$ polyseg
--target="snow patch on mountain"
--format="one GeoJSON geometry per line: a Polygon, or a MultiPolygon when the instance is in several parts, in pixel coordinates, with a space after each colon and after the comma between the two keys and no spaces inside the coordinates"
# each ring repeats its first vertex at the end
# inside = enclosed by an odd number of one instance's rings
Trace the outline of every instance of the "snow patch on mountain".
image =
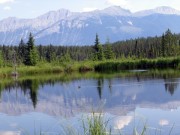
{"type": "Polygon", "coordinates": [[[130,21],[126,22],[130,25],[133,25],[132,21],[130,21]]]}
{"type": "Polygon", "coordinates": [[[134,13],[134,16],[146,16],[154,14],[158,14],[171,15],[180,15],[180,11],[172,8],[171,7],[161,6],[163,7],[158,7],[154,9],[147,10],[141,11],[134,13]]]}

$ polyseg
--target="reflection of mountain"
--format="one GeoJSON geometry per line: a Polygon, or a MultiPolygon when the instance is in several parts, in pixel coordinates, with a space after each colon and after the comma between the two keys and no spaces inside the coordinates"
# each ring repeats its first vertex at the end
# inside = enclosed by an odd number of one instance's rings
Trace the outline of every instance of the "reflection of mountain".
{"type": "Polygon", "coordinates": [[[0,112],[12,115],[19,115],[24,113],[36,111],[36,112],[40,112],[55,116],[59,116],[63,115],[70,116],[79,112],[92,111],[92,107],[97,108],[104,104],[104,110],[111,113],[118,114],[122,115],[134,110],[138,106],[149,108],[174,109],[180,106],[180,92],[178,84],[178,79],[164,79],[149,79],[141,80],[131,77],[127,78],[101,79],[78,80],[67,83],[51,83],[43,84],[36,80],[26,80],[12,85],[12,87],[6,87],[6,89],[2,91],[2,94],[0,104],[0,112]],[[170,93],[172,94],[166,93],[166,88],[170,93]]]}

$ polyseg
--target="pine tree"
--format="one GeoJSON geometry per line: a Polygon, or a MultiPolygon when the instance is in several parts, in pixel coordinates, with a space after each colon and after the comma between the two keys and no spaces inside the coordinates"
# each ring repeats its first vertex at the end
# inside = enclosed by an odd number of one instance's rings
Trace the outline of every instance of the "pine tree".
{"type": "Polygon", "coordinates": [[[21,40],[18,47],[18,56],[21,61],[24,61],[26,52],[26,45],[23,40],[22,38],[21,40]]]}
{"type": "Polygon", "coordinates": [[[115,57],[114,53],[112,49],[112,47],[108,39],[105,46],[105,58],[108,59],[114,59],[115,57]]]}
{"type": "Polygon", "coordinates": [[[104,53],[102,45],[100,43],[99,38],[97,33],[96,35],[94,48],[95,52],[94,56],[94,60],[104,60],[105,56],[104,58],[104,53]]]}
{"type": "Polygon", "coordinates": [[[34,45],[33,47],[30,51],[30,65],[35,66],[37,64],[38,58],[38,53],[34,45]]]}
{"type": "Polygon", "coordinates": [[[165,49],[167,50],[165,50],[167,54],[165,55],[169,56],[172,56],[174,52],[172,52],[173,48],[173,47],[176,43],[176,38],[175,37],[170,30],[169,28],[165,33],[164,38],[164,42],[166,43],[164,43],[166,48],[165,49]]]}
{"type": "Polygon", "coordinates": [[[43,59],[43,54],[44,54],[43,50],[43,46],[40,44],[38,48],[39,56],[39,60],[42,61],[43,59]]]}
{"type": "Polygon", "coordinates": [[[98,34],[96,32],[95,45],[94,46],[95,52],[98,52],[98,46],[100,45],[99,38],[98,34]]]}
{"type": "Polygon", "coordinates": [[[31,50],[32,50],[35,45],[34,43],[35,41],[33,36],[31,32],[29,35],[29,39],[27,43],[28,47],[29,52],[31,50]]]}
{"type": "Polygon", "coordinates": [[[100,60],[101,61],[105,59],[103,48],[101,44],[99,44],[98,47],[97,57],[99,61],[100,60]]]}
{"type": "Polygon", "coordinates": [[[161,47],[161,52],[163,57],[167,56],[166,55],[165,50],[165,37],[164,32],[162,36],[161,47]]]}
{"type": "Polygon", "coordinates": [[[138,57],[138,41],[136,40],[135,44],[135,48],[134,53],[135,53],[135,57],[138,57]]]}
{"type": "Polygon", "coordinates": [[[34,43],[35,41],[34,42],[34,38],[32,34],[33,33],[30,33],[28,42],[27,43],[26,54],[24,64],[27,65],[31,66],[35,66],[37,63],[38,54],[34,43]]]}
{"type": "Polygon", "coordinates": [[[4,63],[3,59],[3,55],[1,50],[0,53],[0,67],[2,67],[4,63]]]}

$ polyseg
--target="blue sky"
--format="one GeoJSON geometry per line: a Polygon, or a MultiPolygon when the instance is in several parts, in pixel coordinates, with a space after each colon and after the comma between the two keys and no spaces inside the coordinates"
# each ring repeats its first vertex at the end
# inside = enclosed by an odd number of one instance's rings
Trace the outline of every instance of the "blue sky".
{"type": "Polygon", "coordinates": [[[141,10],[154,8],[160,6],[170,6],[176,9],[180,9],[180,1],[178,0],[0,0],[0,19],[10,17],[29,18],[33,18],[52,10],[57,10],[63,8],[68,9],[72,11],[82,12],[83,11],[89,11],[95,9],[102,9],[113,5],[117,5],[127,9],[129,9],[133,12],[141,10]]]}

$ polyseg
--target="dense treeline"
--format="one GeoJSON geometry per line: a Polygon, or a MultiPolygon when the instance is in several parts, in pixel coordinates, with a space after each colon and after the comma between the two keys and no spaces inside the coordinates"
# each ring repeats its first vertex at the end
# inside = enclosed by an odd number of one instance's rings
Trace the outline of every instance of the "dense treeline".
{"type": "Polygon", "coordinates": [[[117,59],[126,58],[141,59],[146,58],[150,59],[154,58],[163,57],[180,56],[180,34],[173,34],[169,29],[164,33],[163,33],[161,37],[157,37],[140,38],[123,41],[116,42],[111,44],[108,39],[103,46],[100,42],[98,34],[96,34],[95,40],[95,44],[91,46],[59,46],[47,45],[49,46],[37,45],[35,47],[34,40],[32,33],[29,35],[29,39],[27,43],[24,43],[23,39],[20,41],[19,46],[10,46],[0,45],[0,66],[6,66],[11,65],[15,62],[19,64],[30,65],[36,65],[38,61],[45,62],[64,62],[62,61],[68,62],[73,60],[75,61],[92,60],[97,61],[101,61],[109,59],[117,59]]]}
{"type": "Polygon", "coordinates": [[[152,58],[163,57],[178,56],[180,53],[180,35],[178,34],[172,34],[172,33],[169,29],[160,37],[155,36],[157,37],[140,38],[133,40],[129,40],[125,41],[117,42],[113,44],[113,49],[115,53],[117,58],[122,57],[127,57],[146,58],[152,58]]]}

